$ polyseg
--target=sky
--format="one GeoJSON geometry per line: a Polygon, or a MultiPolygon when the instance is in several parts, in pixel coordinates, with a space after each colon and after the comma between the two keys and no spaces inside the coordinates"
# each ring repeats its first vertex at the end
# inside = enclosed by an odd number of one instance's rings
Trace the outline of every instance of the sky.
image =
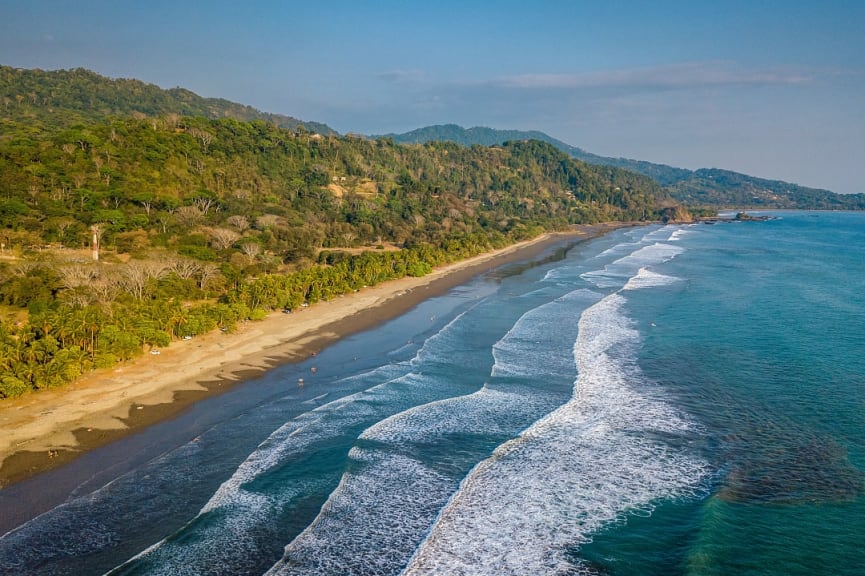
{"type": "Polygon", "coordinates": [[[685,168],[722,168],[844,193],[865,192],[865,0],[661,0],[481,1],[337,0],[0,0],[0,65],[50,70],[83,67],[113,78],[135,78],[167,88],[181,86],[203,96],[224,98],[266,111],[327,124],[341,133],[386,134],[446,123],[504,129],[537,130],[595,154],[657,162],[685,168]]]}

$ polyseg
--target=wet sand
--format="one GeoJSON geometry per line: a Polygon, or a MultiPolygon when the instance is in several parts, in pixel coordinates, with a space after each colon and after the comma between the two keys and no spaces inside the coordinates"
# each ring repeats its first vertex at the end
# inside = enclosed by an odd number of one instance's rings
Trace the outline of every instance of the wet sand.
{"type": "Polygon", "coordinates": [[[593,238],[625,224],[613,223],[593,226],[580,226],[567,233],[550,234],[440,268],[421,278],[406,278],[390,281],[289,314],[273,313],[261,322],[245,322],[231,335],[217,331],[188,340],[175,342],[155,355],[148,354],[117,367],[93,372],[71,385],[61,389],[34,393],[22,398],[0,403],[0,488],[20,481],[73,460],[80,455],[145,427],[175,416],[193,403],[281,364],[305,359],[342,337],[371,328],[382,322],[399,316],[425,299],[442,293],[498,266],[534,257],[553,245],[567,239],[582,240],[593,238]]]}

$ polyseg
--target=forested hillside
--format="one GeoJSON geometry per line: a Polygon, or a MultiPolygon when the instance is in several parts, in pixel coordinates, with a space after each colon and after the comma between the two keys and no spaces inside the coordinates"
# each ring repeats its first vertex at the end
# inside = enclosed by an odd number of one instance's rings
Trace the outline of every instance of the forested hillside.
{"type": "Polygon", "coordinates": [[[281,127],[294,129],[300,126],[309,131],[324,134],[337,134],[323,123],[305,122],[285,115],[264,113],[251,107],[216,98],[203,98],[188,90],[177,88],[166,90],[135,79],[109,79],[85,69],[49,71],[20,69],[0,65],[0,98],[5,112],[11,112],[19,120],[26,118],[35,123],[45,122],[54,127],[61,125],[70,126],[81,121],[97,121],[119,116],[148,117],[175,114],[186,116],[199,116],[212,119],[229,118],[248,121],[263,120],[281,127]]]}
{"type": "Polygon", "coordinates": [[[865,210],[865,194],[839,194],[826,190],[810,188],[787,182],[759,178],[727,170],[711,169],[691,170],[637,160],[599,156],[557,140],[542,132],[534,131],[499,130],[481,127],[466,129],[453,124],[426,127],[402,134],[390,135],[396,142],[419,143],[434,141],[451,141],[467,145],[479,144],[486,145],[500,144],[506,141],[532,139],[546,142],[575,158],[594,165],[616,167],[647,176],[657,181],[672,198],[691,207],[741,208],[822,209],[865,210]]]}
{"type": "Polygon", "coordinates": [[[261,119],[210,118],[172,102],[166,92],[134,81],[107,80],[83,71],[39,73],[39,88],[13,82],[19,72],[5,69],[5,104],[0,113],[0,264],[0,397],[17,396],[30,390],[62,385],[88,370],[126,360],[149,348],[218,328],[229,331],[241,320],[261,318],[270,310],[295,307],[404,275],[424,275],[432,267],[576,223],[688,216],[651,179],[623,170],[585,165],[542,141],[514,142],[494,147],[465,147],[450,143],[399,145],[390,140],[315,134],[301,126],[291,130],[261,119]],[[92,86],[74,96],[70,75],[85,75],[92,86]],[[97,108],[110,101],[110,111],[95,111],[85,103],[90,93],[97,108]],[[150,107],[140,104],[144,98],[168,104],[150,107]]]}

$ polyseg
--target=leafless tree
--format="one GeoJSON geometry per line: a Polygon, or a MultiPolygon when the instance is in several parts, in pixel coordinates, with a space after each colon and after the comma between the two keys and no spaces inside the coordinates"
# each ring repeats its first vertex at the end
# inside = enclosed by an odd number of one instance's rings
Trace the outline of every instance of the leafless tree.
{"type": "Polygon", "coordinates": [[[259,265],[261,269],[265,272],[270,273],[274,272],[278,270],[282,262],[280,258],[270,253],[263,253],[259,258],[259,265]]]}
{"type": "Polygon", "coordinates": [[[100,302],[107,304],[114,300],[121,288],[121,284],[119,275],[113,273],[109,273],[105,271],[101,271],[98,276],[93,279],[90,284],[90,290],[94,297],[100,302]]]}
{"type": "Polygon", "coordinates": [[[30,276],[32,272],[39,268],[40,265],[37,262],[24,260],[18,263],[12,270],[12,271],[15,276],[26,277],[30,276]]]}
{"type": "Polygon", "coordinates": [[[166,261],[166,265],[170,271],[175,273],[180,279],[189,279],[195,277],[200,271],[201,265],[193,259],[178,257],[166,261]]]}
{"type": "Polygon", "coordinates": [[[176,113],[169,113],[165,115],[165,123],[168,129],[173,130],[179,126],[182,117],[176,113]]]}
{"type": "Polygon", "coordinates": [[[220,273],[218,266],[210,262],[201,264],[198,274],[198,285],[200,289],[204,290],[211,281],[217,277],[220,273]]]}
{"type": "Polygon", "coordinates": [[[146,214],[149,216],[151,212],[153,205],[153,204],[152,200],[146,199],[142,200],[139,200],[139,202],[145,210],[146,214]]]}
{"type": "Polygon", "coordinates": [[[230,192],[236,198],[242,200],[248,200],[251,196],[251,192],[244,188],[236,188],[230,192]]]}
{"type": "Polygon", "coordinates": [[[250,227],[250,223],[246,217],[242,215],[231,215],[226,221],[226,223],[237,229],[241,233],[245,232],[250,227]]]}
{"type": "Polygon", "coordinates": [[[239,233],[233,230],[224,228],[213,228],[208,230],[212,245],[221,251],[228,248],[233,244],[241,237],[239,233]]]}
{"type": "Polygon", "coordinates": [[[203,219],[204,215],[200,209],[196,206],[190,206],[180,206],[175,210],[174,215],[180,225],[185,228],[190,228],[195,226],[203,219]]]}
{"type": "Polygon", "coordinates": [[[189,134],[191,135],[199,141],[202,147],[204,154],[208,153],[209,146],[215,138],[213,134],[204,130],[197,128],[193,128],[189,130],[189,134]]]}
{"type": "Polygon", "coordinates": [[[167,228],[171,221],[171,215],[167,213],[162,213],[158,216],[157,221],[159,224],[163,234],[167,233],[167,228]]]}
{"type": "Polygon", "coordinates": [[[72,289],[85,286],[89,286],[99,275],[95,266],[89,266],[77,264],[63,266],[58,269],[63,287],[67,289],[72,289]]]}
{"type": "Polygon", "coordinates": [[[242,252],[248,257],[250,261],[253,261],[260,252],[260,245],[254,242],[244,242],[240,247],[242,252]]]}
{"type": "Polygon", "coordinates": [[[29,184],[28,190],[28,194],[31,196],[31,200],[34,204],[38,204],[38,196],[41,191],[41,186],[35,182],[29,184]]]}
{"type": "Polygon", "coordinates": [[[194,205],[206,216],[210,208],[213,207],[216,202],[213,198],[203,197],[198,197],[194,199],[194,205]]]}
{"type": "Polygon", "coordinates": [[[280,221],[280,217],[272,214],[265,214],[256,218],[256,227],[260,229],[264,229],[272,227],[278,225],[280,221]]]}
{"type": "Polygon", "coordinates": [[[58,267],[61,282],[64,289],[60,295],[63,300],[72,306],[81,307],[88,305],[93,301],[95,294],[93,288],[94,283],[99,281],[100,276],[98,267],[93,265],[72,264],[58,267]]]}
{"type": "Polygon", "coordinates": [[[93,301],[95,294],[89,287],[75,287],[77,288],[66,289],[61,292],[58,297],[64,302],[73,307],[81,308],[86,306],[93,301]]]}
{"type": "Polygon", "coordinates": [[[157,280],[165,276],[168,270],[167,266],[163,262],[152,260],[130,260],[121,268],[119,280],[120,287],[133,296],[136,300],[142,300],[147,293],[149,284],[151,280],[157,280]]]}

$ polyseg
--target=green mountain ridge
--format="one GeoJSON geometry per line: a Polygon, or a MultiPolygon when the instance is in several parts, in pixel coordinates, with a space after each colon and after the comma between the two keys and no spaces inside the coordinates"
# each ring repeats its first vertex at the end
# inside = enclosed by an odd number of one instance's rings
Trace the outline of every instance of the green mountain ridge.
{"type": "Polygon", "coordinates": [[[643,161],[600,156],[568,144],[539,131],[500,130],[486,127],[464,128],[454,124],[425,127],[401,134],[384,134],[398,143],[418,144],[433,141],[452,141],[466,146],[477,145],[489,146],[503,143],[507,141],[532,139],[546,142],[575,158],[590,164],[617,167],[653,178],[676,200],[690,206],[709,206],[723,208],[845,209],[865,210],[865,194],[838,194],[828,190],[809,188],[782,181],[765,179],[722,169],[705,169],[691,170],[643,161]]]}
{"type": "Polygon", "coordinates": [[[322,123],[304,121],[285,115],[262,112],[252,107],[217,98],[204,98],[185,88],[166,89],[134,79],[111,79],[82,68],[51,71],[15,68],[0,65],[0,101],[7,112],[16,107],[25,109],[27,117],[41,121],[49,118],[53,124],[61,122],[67,125],[89,121],[99,121],[118,116],[142,115],[152,117],[174,114],[210,118],[231,118],[244,121],[261,120],[286,129],[303,128],[310,132],[326,135],[337,134],[334,130],[322,123]]]}

